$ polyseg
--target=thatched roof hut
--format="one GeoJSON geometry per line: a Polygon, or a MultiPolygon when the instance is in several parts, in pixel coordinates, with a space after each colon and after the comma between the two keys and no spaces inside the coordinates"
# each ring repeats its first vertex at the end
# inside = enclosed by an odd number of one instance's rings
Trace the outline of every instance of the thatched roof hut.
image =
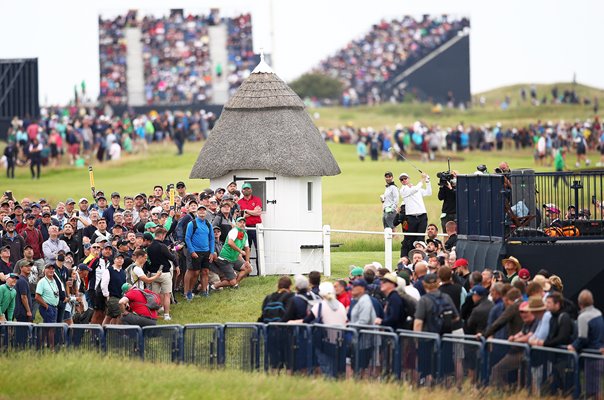
{"type": "Polygon", "coordinates": [[[302,101],[290,87],[275,74],[262,58],[260,63],[252,73],[242,84],[234,96],[225,104],[222,114],[216,123],[200,153],[190,173],[190,178],[205,179],[215,179],[236,170],[267,170],[285,176],[331,176],[341,173],[338,165],[319,132],[305,109],[302,101]]]}

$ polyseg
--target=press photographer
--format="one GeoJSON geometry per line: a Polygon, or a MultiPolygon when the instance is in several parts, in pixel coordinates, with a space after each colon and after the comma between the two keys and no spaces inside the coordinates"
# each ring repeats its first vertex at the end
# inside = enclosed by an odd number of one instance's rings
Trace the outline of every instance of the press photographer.
{"type": "Polygon", "coordinates": [[[456,220],[456,181],[457,171],[447,171],[436,173],[439,180],[438,184],[439,186],[438,199],[443,201],[441,212],[441,223],[443,231],[445,231],[446,225],[447,222],[456,220]]]}

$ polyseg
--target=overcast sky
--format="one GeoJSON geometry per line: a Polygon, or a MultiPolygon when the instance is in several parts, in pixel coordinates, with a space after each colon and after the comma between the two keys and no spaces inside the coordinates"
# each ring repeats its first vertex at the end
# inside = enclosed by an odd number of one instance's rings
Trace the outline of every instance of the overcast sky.
{"type": "Polygon", "coordinates": [[[99,77],[97,16],[124,13],[129,8],[152,11],[155,15],[174,7],[205,13],[212,7],[219,7],[225,17],[241,12],[251,12],[253,16],[254,46],[273,53],[274,71],[285,80],[292,80],[353,39],[360,36],[382,18],[395,18],[405,15],[437,14],[446,13],[459,16],[468,16],[471,20],[471,81],[473,93],[513,83],[545,83],[571,80],[575,72],[579,82],[604,88],[603,60],[601,42],[603,28],[604,0],[510,0],[502,2],[479,0],[411,0],[373,0],[369,1],[345,0],[256,0],[252,1],[230,0],[173,0],[169,1],[147,0],[61,1],[3,0],[0,15],[0,58],[38,57],[39,61],[40,102],[65,103],[73,96],[73,85],[85,80],[91,94],[97,96],[99,77]]]}

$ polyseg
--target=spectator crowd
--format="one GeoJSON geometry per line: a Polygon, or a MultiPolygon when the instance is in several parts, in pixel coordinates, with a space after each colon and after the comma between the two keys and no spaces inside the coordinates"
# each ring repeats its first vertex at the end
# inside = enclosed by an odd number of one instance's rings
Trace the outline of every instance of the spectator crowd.
{"type": "Polygon", "coordinates": [[[604,131],[598,116],[596,118],[571,122],[562,120],[557,122],[539,120],[526,126],[516,127],[505,127],[501,123],[485,124],[478,126],[461,123],[455,127],[443,127],[439,125],[431,125],[418,121],[409,126],[398,124],[393,129],[388,127],[378,130],[371,127],[357,127],[347,125],[336,128],[318,128],[325,140],[340,143],[355,143],[358,157],[363,162],[367,157],[374,161],[381,159],[403,159],[397,153],[407,154],[411,152],[420,153],[422,161],[431,161],[439,151],[459,152],[532,149],[536,165],[551,166],[555,164],[556,157],[564,155],[572,150],[576,155],[576,168],[583,164],[588,167],[591,162],[586,156],[587,151],[599,150],[601,158],[597,163],[598,167],[604,165],[604,131]]]}
{"type": "MultiPolygon", "coordinates": [[[[451,38],[461,30],[469,26],[469,22],[466,18],[454,19],[446,15],[438,16],[425,15],[419,19],[409,16],[389,21],[383,20],[375,25],[371,29],[364,37],[352,41],[334,55],[322,61],[315,71],[331,76],[340,80],[344,83],[344,91],[342,95],[342,105],[347,106],[361,104],[373,104],[389,101],[382,92],[384,83],[451,38]]],[[[405,95],[400,93],[401,99],[405,95]]]]}
{"type": "Polygon", "coordinates": [[[216,120],[216,115],[203,109],[195,112],[167,111],[160,113],[152,111],[147,114],[135,115],[125,112],[121,116],[113,115],[111,108],[105,110],[90,108],[67,107],[42,109],[40,119],[14,117],[7,133],[7,144],[0,159],[0,164],[7,169],[6,178],[14,178],[16,166],[30,166],[32,178],[40,179],[41,166],[56,166],[62,164],[81,166],[93,159],[99,162],[120,159],[123,155],[147,151],[148,143],[172,141],[177,148],[178,154],[182,154],[185,142],[206,139],[216,120]]]}
{"type": "Polygon", "coordinates": [[[0,198],[0,321],[32,322],[39,311],[42,322],[154,325],[163,312],[163,320],[171,320],[170,308],[176,301],[173,293],[180,292],[191,302],[196,294],[207,297],[213,291],[239,287],[239,283],[252,271],[250,247],[255,245],[255,235],[246,233],[246,227],[252,227],[260,221],[260,213],[254,203],[259,204],[249,184],[243,184],[240,193],[234,181],[225,188],[206,189],[200,193],[190,193],[182,181],[174,186],[156,185],[150,194],[141,193],[130,195],[97,191],[94,198],[69,199],[52,204],[45,199],[33,200],[26,198],[17,201],[9,191],[0,198]]]}
{"type": "Polygon", "coordinates": [[[248,13],[229,18],[221,18],[218,9],[213,9],[207,14],[185,14],[183,10],[173,10],[167,15],[162,16],[148,15],[140,18],[137,11],[130,11],[125,15],[104,19],[99,16],[99,42],[101,81],[99,100],[109,104],[126,104],[128,100],[127,95],[127,58],[128,46],[125,36],[125,29],[130,28],[140,29],[142,36],[145,98],[148,104],[184,104],[210,102],[212,98],[213,83],[217,79],[228,79],[230,90],[235,90],[249,74],[254,66],[251,14],[248,13]],[[210,52],[209,27],[225,23],[227,31],[227,66],[213,61],[210,52]]]}

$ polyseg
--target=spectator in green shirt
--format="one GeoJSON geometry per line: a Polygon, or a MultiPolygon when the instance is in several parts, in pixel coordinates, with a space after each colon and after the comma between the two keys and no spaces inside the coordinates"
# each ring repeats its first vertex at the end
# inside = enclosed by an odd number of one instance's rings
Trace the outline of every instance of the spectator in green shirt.
{"type": "Polygon", "coordinates": [[[12,321],[15,307],[15,303],[16,293],[15,287],[17,280],[19,277],[17,274],[11,273],[7,276],[6,284],[0,286],[0,322],[12,321]]]}
{"type": "Polygon", "coordinates": [[[248,237],[245,228],[245,217],[239,217],[236,221],[236,226],[227,234],[227,240],[214,264],[217,268],[222,279],[220,283],[214,284],[212,289],[217,289],[230,286],[237,288],[240,281],[248,275],[252,270],[250,262],[250,250],[248,242],[248,237]]]}
{"type": "MultiPolygon", "coordinates": [[[[554,161],[555,171],[560,173],[563,172],[567,169],[565,162],[566,148],[562,147],[557,151],[554,161]]],[[[554,178],[554,182],[553,186],[556,188],[560,179],[563,179],[564,184],[568,186],[568,183],[565,176],[561,174],[557,174],[554,178]]]]}

